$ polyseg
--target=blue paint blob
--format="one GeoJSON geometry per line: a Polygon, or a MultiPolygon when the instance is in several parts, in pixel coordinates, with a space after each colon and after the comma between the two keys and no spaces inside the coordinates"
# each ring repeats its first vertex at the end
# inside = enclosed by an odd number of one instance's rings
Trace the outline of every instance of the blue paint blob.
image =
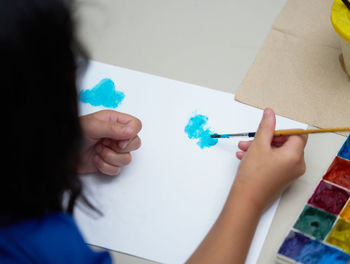
{"type": "Polygon", "coordinates": [[[348,136],[348,137],[344,144],[340,150],[338,154],[339,157],[350,160],[350,136],[348,136]]]}
{"type": "Polygon", "coordinates": [[[90,90],[84,90],[80,91],[79,96],[80,100],[84,103],[89,103],[93,106],[103,106],[109,108],[116,108],[123,100],[125,96],[123,92],[115,90],[115,86],[114,82],[110,79],[107,78],[102,80],[95,86],[90,90]]]}
{"type": "Polygon", "coordinates": [[[207,125],[208,117],[207,117],[203,115],[195,115],[189,119],[188,123],[185,128],[185,131],[190,139],[198,139],[197,145],[201,148],[210,147],[215,145],[219,142],[217,138],[213,138],[209,137],[214,133],[205,125],[207,125]]]}

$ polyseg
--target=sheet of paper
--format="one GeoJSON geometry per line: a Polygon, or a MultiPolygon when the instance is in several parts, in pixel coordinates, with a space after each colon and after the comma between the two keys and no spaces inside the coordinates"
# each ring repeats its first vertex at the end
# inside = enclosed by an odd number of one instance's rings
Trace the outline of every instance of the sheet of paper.
{"type": "MultiPolygon", "coordinates": [[[[272,107],[278,114],[318,127],[345,127],[349,125],[350,109],[349,105],[350,97],[350,86],[349,77],[343,69],[340,56],[341,52],[339,37],[332,27],[330,19],[331,6],[334,0],[289,0],[274,24],[253,64],[236,94],[236,100],[259,108],[272,107]]],[[[340,133],[346,136],[350,133],[340,133]]]]}
{"type": "MultiPolygon", "coordinates": [[[[221,139],[218,144],[210,148],[201,149],[194,140],[190,140],[185,133],[184,129],[190,117],[195,113],[207,116],[209,128],[217,133],[227,133],[253,131],[257,129],[262,114],[261,110],[234,101],[234,95],[160,77],[96,62],[92,62],[81,84],[82,89],[90,89],[104,78],[110,78],[116,83],[116,89],[125,93],[125,99],[115,110],[134,115],[142,120],[143,126],[140,136],[142,140],[142,147],[133,153],[133,162],[123,169],[119,176],[111,177],[100,175],[86,175],[82,177],[87,195],[90,201],[104,213],[102,217],[90,211],[79,203],[75,215],[76,220],[88,243],[163,263],[184,263],[200,243],[216,220],[223,206],[235,176],[239,163],[235,155],[238,139],[221,139]]],[[[263,216],[256,231],[247,262],[255,264],[277,207],[277,201],[263,216]]],[[[277,117],[277,128],[307,128],[304,124],[281,117],[277,117]]],[[[82,116],[105,108],[95,107],[82,102],[80,110],[82,116]]]]}

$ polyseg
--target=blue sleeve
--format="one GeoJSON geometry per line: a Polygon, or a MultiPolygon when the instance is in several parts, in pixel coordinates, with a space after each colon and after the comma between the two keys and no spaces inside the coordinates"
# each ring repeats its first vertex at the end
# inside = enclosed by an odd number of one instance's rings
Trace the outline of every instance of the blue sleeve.
{"type": "Polygon", "coordinates": [[[55,264],[64,263],[104,264],[108,264],[112,263],[111,258],[108,252],[96,252],[89,248],[84,241],[74,221],[70,215],[58,213],[49,215],[41,219],[29,220],[23,221],[12,226],[0,228],[0,263],[51,263],[55,264]]]}

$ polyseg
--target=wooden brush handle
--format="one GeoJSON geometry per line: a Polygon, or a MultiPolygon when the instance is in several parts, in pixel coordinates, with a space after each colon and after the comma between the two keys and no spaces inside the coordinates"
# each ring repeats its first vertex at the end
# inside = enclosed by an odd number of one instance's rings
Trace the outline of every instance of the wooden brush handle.
{"type": "Polygon", "coordinates": [[[350,127],[341,127],[339,128],[333,128],[315,129],[299,129],[281,130],[276,130],[274,134],[276,136],[285,136],[303,134],[317,133],[334,132],[339,132],[350,131],[350,127]]]}

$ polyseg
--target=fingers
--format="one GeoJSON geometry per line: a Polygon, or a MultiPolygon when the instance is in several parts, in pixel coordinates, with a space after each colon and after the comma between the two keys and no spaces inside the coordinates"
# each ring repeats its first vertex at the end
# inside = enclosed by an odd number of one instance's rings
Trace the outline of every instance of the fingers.
{"type": "Polygon", "coordinates": [[[242,160],[246,152],[242,151],[238,151],[237,153],[236,151],[236,157],[240,160],[242,160]]]}
{"type": "MultiPolygon", "coordinates": [[[[289,136],[277,136],[273,138],[271,145],[274,147],[279,147],[281,146],[287,141],[288,137],[289,136]]],[[[243,151],[247,151],[250,146],[252,142],[251,140],[249,141],[240,141],[238,144],[238,148],[243,151]]]]}
{"type": "Polygon", "coordinates": [[[94,162],[97,169],[101,172],[108,175],[116,175],[120,173],[121,167],[128,165],[131,162],[132,158],[130,152],[120,153],[115,151],[109,147],[104,145],[105,144],[98,144],[95,149],[96,154],[94,158],[94,162]]]}
{"type": "Polygon", "coordinates": [[[129,139],[135,137],[137,134],[141,129],[141,122],[137,119],[132,119],[134,120],[130,120],[128,123],[108,122],[99,120],[95,120],[95,127],[96,137],[99,138],[108,138],[118,140],[129,139]]]}
{"type": "Polygon", "coordinates": [[[105,139],[95,147],[96,157],[94,161],[97,169],[101,172],[108,175],[116,175],[120,173],[121,167],[128,165],[132,159],[130,152],[135,150],[139,148],[141,144],[141,139],[137,136],[132,139],[121,141],[115,141],[107,138],[105,139]]]}
{"type": "Polygon", "coordinates": [[[131,155],[129,152],[125,153],[120,153],[116,152],[110,148],[101,144],[99,144],[96,148],[96,152],[100,157],[103,161],[111,165],[116,166],[124,166],[128,165],[131,161],[131,155]]]}
{"type": "Polygon", "coordinates": [[[252,142],[253,141],[240,141],[238,144],[238,148],[243,151],[247,151],[252,142]]]}
{"type": "Polygon", "coordinates": [[[141,121],[135,117],[122,113],[110,110],[104,110],[85,116],[82,120],[82,125],[84,129],[88,133],[90,137],[97,139],[104,138],[109,138],[117,140],[130,139],[135,137],[141,129],[142,127],[141,121]]]}
{"type": "Polygon", "coordinates": [[[275,114],[272,109],[268,108],[267,107],[264,111],[262,120],[261,121],[255,137],[255,141],[259,142],[264,145],[269,146],[270,146],[274,136],[275,127],[276,123],[276,119],[275,114]]]}
{"type": "Polygon", "coordinates": [[[238,144],[238,148],[241,150],[236,152],[236,156],[240,161],[243,158],[246,152],[250,146],[252,142],[253,141],[240,141],[238,144]]]}
{"type": "MultiPolygon", "coordinates": [[[[249,141],[240,141],[238,144],[238,148],[241,150],[236,153],[236,157],[241,160],[245,154],[248,150],[253,141],[251,140],[249,141]]],[[[288,140],[288,136],[276,136],[278,137],[274,137],[271,144],[274,147],[280,147],[288,140]]]]}
{"type": "Polygon", "coordinates": [[[279,147],[283,146],[284,143],[288,140],[288,136],[275,136],[272,141],[272,144],[270,144],[274,147],[279,147]]]}
{"type": "Polygon", "coordinates": [[[305,173],[306,167],[304,156],[304,149],[306,145],[308,136],[306,135],[292,135],[294,136],[289,136],[287,140],[283,145],[283,146],[275,150],[279,157],[281,157],[285,162],[286,160],[291,167],[292,165],[292,169],[294,172],[294,178],[298,177],[301,175],[305,173]]]}
{"type": "Polygon", "coordinates": [[[105,162],[99,155],[95,155],[94,157],[94,161],[95,165],[98,170],[99,171],[104,174],[112,176],[115,176],[119,174],[121,170],[120,166],[114,166],[105,162]]]}
{"type": "Polygon", "coordinates": [[[306,134],[302,135],[297,135],[289,136],[286,142],[284,143],[283,147],[290,150],[290,151],[294,151],[298,153],[303,152],[307,142],[308,136],[309,135],[306,134]]]}
{"type": "Polygon", "coordinates": [[[137,134],[138,134],[142,127],[140,120],[130,115],[111,110],[103,110],[80,118],[81,125],[85,135],[85,145],[83,150],[85,157],[89,162],[85,165],[85,171],[99,171],[108,175],[115,175],[119,174],[122,166],[128,165],[131,161],[131,157],[130,152],[139,148],[141,144],[141,141],[137,134]]]}
{"type": "Polygon", "coordinates": [[[119,119],[117,123],[113,123],[111,124],[113,133],[115,134],[111,134],[110,138],[119,140],[124,139],[131,139],[135,137],[140,131],[142,127],[141,121],[138,119],[134,117],[129,116],[129,118],[128,119],[120,118],[119,119]]]}
{"type": "Polygon", "coordinates": [[[108,138],[104,139],[102,142],[103,145],[107,146],[116,152],[123,153],[130,152],[138,149],[141,145],[141,141],[139,137],[137,136],[131,139],[118,141],[112,140],[108,138]]]}
{"type": "MultiPolygon", "coordinates": [[[[123,113],[115,111],[108,110],[107,110],[100,111],[100,114],[103,115],[104,119],[102,117],[102,120],[104,120],[109,123],[118,125],[122,128],[128,127],[131,133],[129,138],[134,136],[141,130],[142,126],[142,125],[141,121],[137,118],[133,116],[123,113]]],[[[112,137],[110,137],[114,139],[116,138],[112,137]]]]}

